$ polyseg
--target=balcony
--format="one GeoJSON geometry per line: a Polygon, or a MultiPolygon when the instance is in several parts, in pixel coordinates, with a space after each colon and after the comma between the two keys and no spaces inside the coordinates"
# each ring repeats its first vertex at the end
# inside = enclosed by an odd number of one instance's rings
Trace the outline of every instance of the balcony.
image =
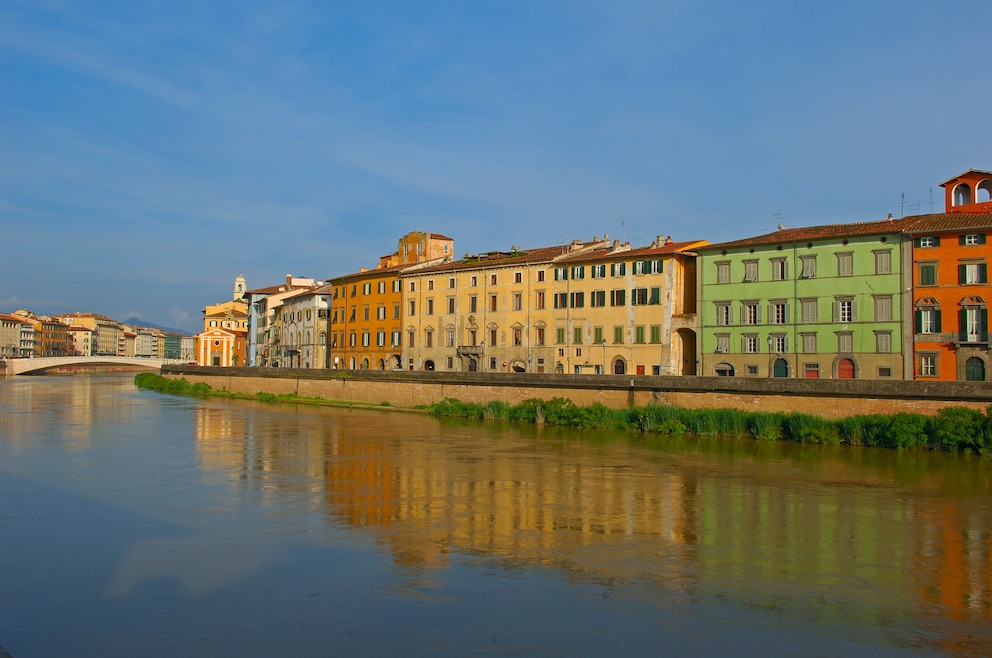
{"type": "Polygon", "coordinates": [[[484,352],[484,347],[480,345],[481,346],[460,346],[456,348],[456,356],[460,357],[471,356],[482,356],[484,352]]]}
{"type": "Polygon", "coordinates": [[[914,342],[919,343],[952,343],[956,346],[963,345],[986,345],[990,343],[990,332],[964,332],[947,332],[937,333],[915,334],[914,342]]]}

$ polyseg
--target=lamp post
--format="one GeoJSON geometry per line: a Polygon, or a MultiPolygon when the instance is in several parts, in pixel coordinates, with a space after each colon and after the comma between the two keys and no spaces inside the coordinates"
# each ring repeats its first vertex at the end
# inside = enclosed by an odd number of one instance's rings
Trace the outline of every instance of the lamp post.
{"type": "Polygon", "coordinates": [[[773,353],[774,338],[769,334],[767,338],[767,342],[769,357],[769,377],[774,377],[774,351],[773,353]]]}
{"type": "Polygon", "coordinates": [[[606,346],[607,342],[604,338],[601,343],[603,350],[603,357],[602,374],[606,374],[605,370],[606,366],[607,357],[606,356],[606,346]]]}

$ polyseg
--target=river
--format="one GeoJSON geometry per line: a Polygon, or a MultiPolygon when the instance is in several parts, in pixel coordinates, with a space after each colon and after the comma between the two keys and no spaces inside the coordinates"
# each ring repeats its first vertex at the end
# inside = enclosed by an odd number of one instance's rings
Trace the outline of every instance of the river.
{"type": "Polygon", "coordinates": [[[0,378],[0,643],[14,658],[73,656],[597,655],[915,655],[992,653],[992,463],[977,457],[709,438],[655,436],[471,423],[386,411],[364,411],[177,397],[136,389],[129,375],[0,378]]]}

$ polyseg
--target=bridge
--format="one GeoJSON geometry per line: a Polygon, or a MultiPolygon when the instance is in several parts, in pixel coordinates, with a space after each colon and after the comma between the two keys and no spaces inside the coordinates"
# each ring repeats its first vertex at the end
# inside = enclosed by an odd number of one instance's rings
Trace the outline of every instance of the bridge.
{"type": "Polygon", "coordinates": [[[159,369],[165,364],[165,359],[115,356],[71,356],[67,357],[50,357],[6,359],[3,363],[6,367],[5,372],[0,365],[0,374],[17,375],[36,373],[68,366],[85,365],[134,366],[155,370],[159,369]]]}

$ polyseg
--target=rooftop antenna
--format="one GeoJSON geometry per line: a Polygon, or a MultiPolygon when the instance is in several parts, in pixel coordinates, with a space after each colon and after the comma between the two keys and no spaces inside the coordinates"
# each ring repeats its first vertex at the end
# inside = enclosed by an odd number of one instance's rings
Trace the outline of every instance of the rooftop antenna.
{"type": "Polygon", "coordinates": [[[933,191],[931,186],[930,188],[930,209],[931,215],[933,212],[934,203],[933,200],[933,191]]]}
{"type": "Polygon", "coordinates": [[[900,216],[905,216],[905,195],[903,192],[901,195],[901,199],[900,216]]]}
{"type": "Polygon", "coordinates": [[[785,229],[785,225],[782,221],[783,215],[781,211],[778,212],[771,215],[778,220],[777,225],[777,229],[781,231],[785,229]]]}
{"type": "Polygon", "coordinates": [[[622,242],[626,243],[625,222],[625,216],[622,212],[621,214],[621,218],[622,236],[622,242]]]}

